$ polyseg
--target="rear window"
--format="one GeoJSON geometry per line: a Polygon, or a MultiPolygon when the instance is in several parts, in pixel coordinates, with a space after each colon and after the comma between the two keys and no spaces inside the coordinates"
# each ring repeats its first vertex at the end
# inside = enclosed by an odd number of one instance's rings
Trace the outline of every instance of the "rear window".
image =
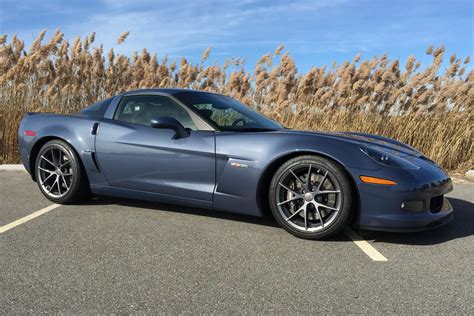
{"type": "Polygon", "coordinates": [[[80,113],[90,115],[103,117],[106,112],[108,108],[108,107],[113,99],[113,97],[95,103],[87,107],[80,111],[80,113]]]}

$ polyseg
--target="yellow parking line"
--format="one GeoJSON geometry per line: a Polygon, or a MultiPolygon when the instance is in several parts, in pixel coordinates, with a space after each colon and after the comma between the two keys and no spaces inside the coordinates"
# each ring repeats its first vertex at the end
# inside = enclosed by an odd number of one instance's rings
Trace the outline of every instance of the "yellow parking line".
{"type": "Polygon", "coordinates": [[[346,227],[345,231],[346,235],[370,258],[374,261],[387,261],[389,260],[385,257],[359,235],[351,229],[346,227]]]}
{"type": "Polygon", "coordinates": [[[5,232],[15,227],[31,220],[48,212],[60,206],[60,204],[52,204],[52,205],[37,211],[31,214],[26,216],[6,225],[0,227],[0,234],[5,232]]]}

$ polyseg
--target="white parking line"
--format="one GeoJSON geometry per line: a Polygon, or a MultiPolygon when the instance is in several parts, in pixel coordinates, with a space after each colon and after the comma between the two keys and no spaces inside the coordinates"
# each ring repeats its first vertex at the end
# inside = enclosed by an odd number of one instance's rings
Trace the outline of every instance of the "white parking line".
{"type": "Polygon", "coordinates": [[[385,257],[359,235],[351,229],[346,227],[345,231],[346,235],[368,256],[374,261],[387,261],[389,260],[385,257]]]}
{"type": "MultiPolygon", "coordinates": [[[[388,261],[388,259],[379,252],[359,235],[350,228],[345,228],[344,232],[366,255],[374,261],[388,261]]],[[[0,227],[0,234],[5,232],[13,228],[29,221],[61,206],[60,204],[53,204],[24,217],[17,220],[13,222],[0,227]]]]}
{"type": "Polygon", "coordinates": [[[17,220],[13,222],[0,227],[0,234],[5,232],[15,227],[31,220],[48,212],[60,206],[60,204],[52,204],[52,205],[37,211],[31,214],[17,220]]]}

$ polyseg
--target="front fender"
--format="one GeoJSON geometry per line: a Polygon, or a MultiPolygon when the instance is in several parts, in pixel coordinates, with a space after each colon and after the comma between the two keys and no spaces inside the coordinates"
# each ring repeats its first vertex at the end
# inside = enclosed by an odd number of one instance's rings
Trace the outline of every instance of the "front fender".
{"type": "Polygon", "coordinates": [[[255,215],[261,215],[259,204],[259,196],[261,180],[269,169],[273,170],[276,163],[280,164],[288,158],[298,155],[311,154],[324,156],[335,161],[344,167],[351,177],[355,176],[350,172],[355,166],[368,172],[379,170],[381,166],[367,157],[360,149],[358,144],[327,136],[316,136],[300,134],[273,133],[216,133],[216,185],[214,197],[215,207],[219,209],[231,209],[236,212],[255,215]]]}

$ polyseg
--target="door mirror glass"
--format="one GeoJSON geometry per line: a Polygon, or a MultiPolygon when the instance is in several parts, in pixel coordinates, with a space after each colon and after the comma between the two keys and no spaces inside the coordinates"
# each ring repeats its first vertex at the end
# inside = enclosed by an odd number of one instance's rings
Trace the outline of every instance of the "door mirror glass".
{"type": "Polygon", "coordinates": [[[150,120],[150,126],[154,128],[165,129],[169,129],[174,130],[175,134],[172,139],[177,139],[187,137],[189,136],[189,132],[185,129],[183,125],[175,119],[171,117],[165,116],[160,116],[150,120]]]}

